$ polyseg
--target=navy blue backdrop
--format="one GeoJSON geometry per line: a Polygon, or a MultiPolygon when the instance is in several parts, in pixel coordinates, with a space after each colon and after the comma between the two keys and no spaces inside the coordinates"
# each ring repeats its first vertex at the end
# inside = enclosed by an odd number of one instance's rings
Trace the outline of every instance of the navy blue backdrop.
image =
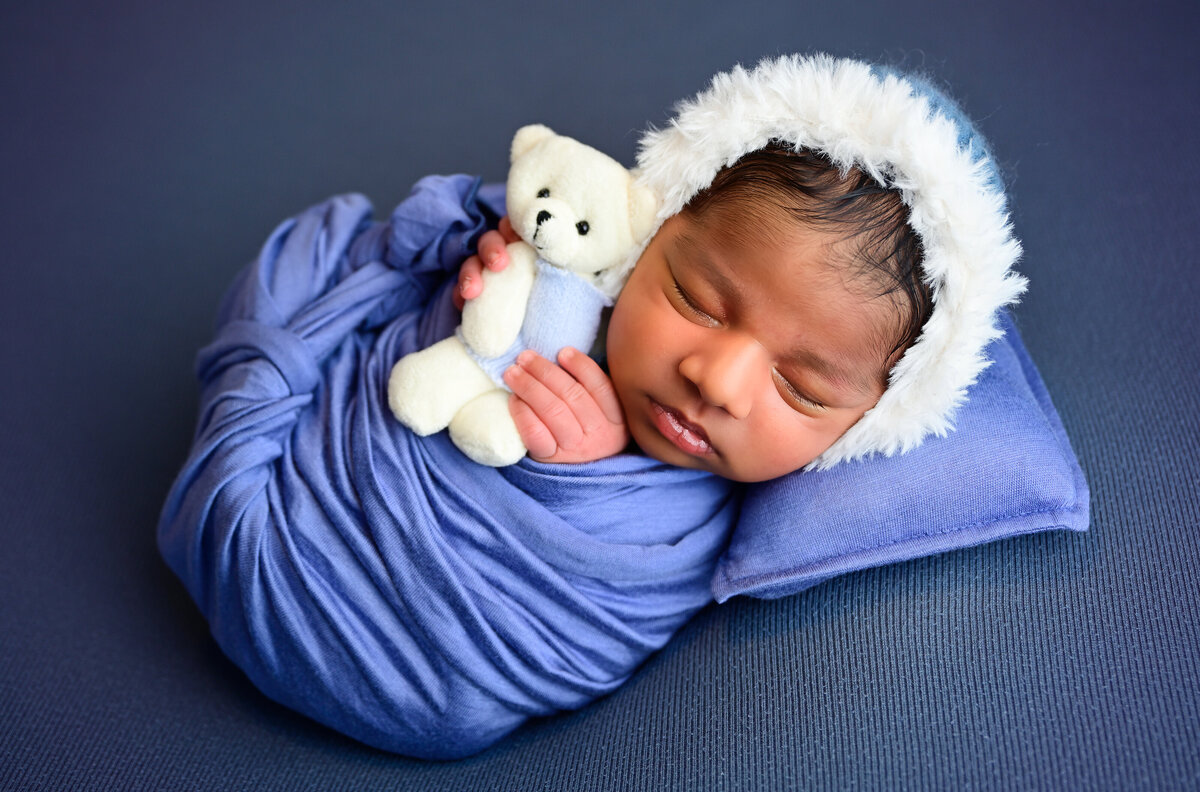
{"type": "Polygon", "coordinates": [[[1200,461],[1200,277],[1196,236],[1200,75],[1193,42],[1200,17],[1192,3],[823,3],[756,0],[740,3],[297,4],[288,10],[226,2],[7,4],[0,12],[0,216],[4,245],[0,346],[0,504],[0,789],[359,789],[1200,788],[1200,461]],[[191,361],[208,337],[219,294],[280,220],[335,192],[363,191],[386,213],[424,173],[468,172],[503,179],[508,142],[518,125],[539,120],[631,163],[639,133],[719,70],[781,52],[820,50],[925,68],[947,83],[989,137],[1008,175],[1031,288],[1015,316],[1092,484],[1092,532],[1029,537],[836,579],[796,597],[770,602],[739,600],[705,610],[622,689],[582,711],[531,724],[480,756],[450,764],[416,762],[368,749],[269,702],[220,654],[197,610],[156,553],[153,530],[164,495],[189,443],[197,403],[191,361]]]}

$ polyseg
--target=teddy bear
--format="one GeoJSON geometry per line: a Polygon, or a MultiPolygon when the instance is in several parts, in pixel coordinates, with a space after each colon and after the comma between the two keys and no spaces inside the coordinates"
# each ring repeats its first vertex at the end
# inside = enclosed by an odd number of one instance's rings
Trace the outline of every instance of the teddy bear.
{"type": "Polygon", "coordinates": [[[467,303],[455,334],[423,350],[404,356],[393,366],[388,385],[389,406],[400,422],[422,437],[447,428],[454,444],[475,462],[496,467],[517,463],[527,452],[509,412],[509,391],[501,376],[523,350],[529,348],[552,361],[566,345],[588,352],[597,334],[603,309],[611,305],[625,277],[630,256],[643,247],[655,226],[658,200],[628,169],[602,152],[536,123],[519,129],[512,141],[506,200],[510,221],[521,240],[507,246],[509,265],[501,272],[483,271],[483,293],[467,303]]]}

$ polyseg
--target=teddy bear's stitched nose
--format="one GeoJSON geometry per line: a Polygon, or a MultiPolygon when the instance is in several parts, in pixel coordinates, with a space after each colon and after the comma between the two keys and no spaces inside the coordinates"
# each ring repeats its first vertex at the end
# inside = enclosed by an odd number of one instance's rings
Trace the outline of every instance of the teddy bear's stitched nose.
{"type": "Polygon", "coordinates": [[[539,227],[543,223],[548,220],[553,216],[547,210],[542,210],[538,212],[536,219],[536,223],[539,227]]]}

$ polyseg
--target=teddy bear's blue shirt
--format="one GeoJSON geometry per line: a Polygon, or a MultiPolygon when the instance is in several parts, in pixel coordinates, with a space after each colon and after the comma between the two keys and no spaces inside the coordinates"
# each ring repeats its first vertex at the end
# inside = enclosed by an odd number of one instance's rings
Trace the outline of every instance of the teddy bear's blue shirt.
{"type": "Polygon", "coordinates": [[[500,388],[509,389],[502,379],[504,371],[516,362],[517,356],[527,348],[549,360],[556,361],[559,350],[569,346],[588,353],[597,335],[602,310],[612,305],[612,300],[584,278],[547,262],[539,257],[536,261],[536,271],[523,324],[516,340],[504,353],[496,357],[479,356],[467,343],[460,328],[456,333],[472,357],[500,388]]]}

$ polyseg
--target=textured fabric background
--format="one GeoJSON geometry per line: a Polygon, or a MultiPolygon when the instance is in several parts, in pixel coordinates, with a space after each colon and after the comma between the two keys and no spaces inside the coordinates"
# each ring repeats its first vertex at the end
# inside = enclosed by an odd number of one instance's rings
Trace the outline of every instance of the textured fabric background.
{"type": "Polygon", "coordinates": [[[1200,293],[1196,134],[1200,121],[1193,3],[810,3],[763,0],[742,4],[394,4],[301,4],[284,13],[231,3],[7,5],[0,13],[0,212],[5,250],[0,346],[0,504],[0,789],[848,789],[1200,789],[1200,460],[1200,293]],[[220,653],[187,595],[156,554],[152,528],[195,421],[194,352],[209,336],[219,294],[279,220],[334,193],[357,190],[388,208],[424,173],[464,171],[501,181],[513,129],[539,120],[631,163],[638,132],[733,61],[810,48],[928,67],[981,123],[1009,177],[1031,290],[1014,315],[1092,485],[1092,529],[1087,535],[1039,535],[835,579],[798,596],[771,602],[737,600],[704,611],[622,689],[580,712],[531,724],[479,757],[449,765],[405,760],[365,748],[265,700],[220,653]]]}

